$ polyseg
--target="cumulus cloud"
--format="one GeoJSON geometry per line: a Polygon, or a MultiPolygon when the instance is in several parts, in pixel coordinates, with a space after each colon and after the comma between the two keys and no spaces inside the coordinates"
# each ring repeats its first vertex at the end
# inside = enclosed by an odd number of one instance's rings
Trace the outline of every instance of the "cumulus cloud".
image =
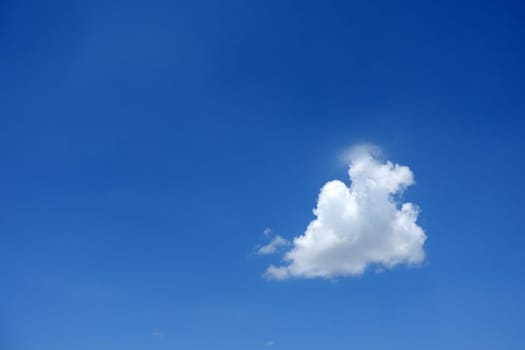
{"type": "Polygon", "coordinates": [[[399,203],[400,196],[407,187],[414,184],[414,175],[408,167],[395,164],[390,161],[381,161],[378,156],[379,152],[376,147],[362,146],[353,149],[349,156],[350,165],[348,171],[350,186],[339,180],[328,181],[321,189],[316,208],[312,211],[316,218],[308,225],[305,232],[293,240],[293,245],[284,255],[284,264],[280,266],[271,265],[264,274],[267,278],[281,280],[291,278],[332,278],[342,276],[353,276],[362,274],[368,266],[373,265],[381,269],[388,269],[400,264],[419,264],[425,259],[425,253],[423,247],[426,237],[424,230],[416,223],[419,211],[418,207],[411,203],[399,203]]]}

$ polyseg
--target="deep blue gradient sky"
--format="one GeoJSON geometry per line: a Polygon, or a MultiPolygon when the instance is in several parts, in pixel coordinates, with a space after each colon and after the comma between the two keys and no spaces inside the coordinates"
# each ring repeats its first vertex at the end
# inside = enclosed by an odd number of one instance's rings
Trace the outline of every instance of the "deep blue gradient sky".
{"type": "Polygon", "coordinates": [[[4,1],[0,3],[0,350],[264,349],[266,341],[273,340],[273,349],[329,350],[378,349],[525,349],[525,269],[523,219],[525,152],[525,44],[524,8],[520,1],[280,1],[215,1],[172,2],[130,1],[4,1]],[[254,247],[264,241],[263,231],[267,226],[289,239],[303,232],[311,218],[320,186],[334,178],[349,181],[339,155],[352,145],[370,141],[382,147],[387,158],[410,167],[418,182],[405,193],[405,199],[421,206],[419,223],[428,234],[426,262],[418,268],[397,267],[390,271],[331,281],[313,280],[267,281],[261,277],[266,267],[279,259],[254,256],[254,247]]]}

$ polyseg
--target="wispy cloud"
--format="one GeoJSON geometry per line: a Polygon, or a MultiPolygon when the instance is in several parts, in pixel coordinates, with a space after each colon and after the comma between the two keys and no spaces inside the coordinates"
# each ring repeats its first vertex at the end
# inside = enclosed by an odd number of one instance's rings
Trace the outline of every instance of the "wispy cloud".
{"type": "Polygon", "coordinates": [[[162,338],[164,337],[164,333],[159,331],[153,331],[152,334],[153,337],[158,338],[162,338]]]}
{"type": "Polygon", "coordinates": [[[276,253],[279,249],[290,245],[291,244],[289,241],[278,235],[277,235],[267,244],[259,247],[257,250],[257,254],[260,255],[265,255],[272,254],[276,253]]]}
{"type": "Polygon", "coordinates": [[[263,232],[265,238],[271,240],[267,244],[261,245],[256,246],[256,255],[266,255],[275,254],[283,248],[291,245],[291,242],[279,235],[275,235],[274,231],[270,228],[265,228],[263,232]]]}

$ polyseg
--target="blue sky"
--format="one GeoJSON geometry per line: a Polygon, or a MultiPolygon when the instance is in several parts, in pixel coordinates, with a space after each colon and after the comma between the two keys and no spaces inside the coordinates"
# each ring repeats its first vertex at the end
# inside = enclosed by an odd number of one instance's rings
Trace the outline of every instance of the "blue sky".
{"type": "Polygon", "coordinates": [[[0,2],[0,161],[0,348],[8,350],[217,349],[523,349],[525,345],[525,260],[522,251],[525,240],[520,222],[523,212],[525,60],[523,6],[517,1],[327,1],[197,1],[193,2],[109,1],[0,2]],[[262,277],[269,264],[282,265],[281,256],[257,256],[257,247],[267,243],[266,227],[289,241],[305,232],[322,185],[336,178],[348,184],[347,165],[340,158],[350,147],[365,143],[378,144],[385,158],[409,167],[417,181],[398,200],[416,203],[422,208],[416,223],[426,231],[425,260],[416,267],[401,264],[378,274],[372,266],[362,275],[325,279],[291,278],[280,282],[262,277]]]}

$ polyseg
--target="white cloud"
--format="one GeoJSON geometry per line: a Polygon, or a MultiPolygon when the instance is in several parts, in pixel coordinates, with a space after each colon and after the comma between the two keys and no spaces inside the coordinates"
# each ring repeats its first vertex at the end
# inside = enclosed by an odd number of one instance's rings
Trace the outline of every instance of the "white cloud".
{"type": "Polygon", "coordinates": [[[266,347],[270,347],[273,346],[274,342],[270,340],[266,342],[265,345],[266,347]]]}
{"type": "Polygon", "coordinates": [[[289,278],[332,278],[340,276],[352,276],[362,274],[368,266],[374,265],[380,268],[391,268],[399,264],[414,264],[421,263],[425,256],[423,247],[426,237],[424,230],[416,223],[419,211],[417,206],[411,203],[398,203],[399,197],[407,186],[414,184],[413,174],[407,166],[400,166],[389,161],[383,162],[378,159],[378,147],[363,146],[353,149],[349,156],[350,164],[348,172],[351,182],[350,187],[338,180],[329,181],[321,189],[316,207],[313,212],[316,217],[308,226],[303,234],[293,239],[293,247],[284,254],[285,265],[279,266],[271,265],[265,273],[266,278],[282,280],[289,278]]]}
{"type": "MultiPolygon", "coordinates": [[[[279,235],[277,235],[267,244],[259,247],[257,251],[257,254],[261,255],[265,255],[272,254],[276,253],[280,248],[285,247],[290,245],[290,242],[279,235]]],[[[266,236],[266,231],[265,234],[266,236]]]]}
{"type": "Polygon", "coordinates": [[[159,331],[153,331],[152,334],[153,337],[160,338],[164,337],[164,333],[159,331]]]}

